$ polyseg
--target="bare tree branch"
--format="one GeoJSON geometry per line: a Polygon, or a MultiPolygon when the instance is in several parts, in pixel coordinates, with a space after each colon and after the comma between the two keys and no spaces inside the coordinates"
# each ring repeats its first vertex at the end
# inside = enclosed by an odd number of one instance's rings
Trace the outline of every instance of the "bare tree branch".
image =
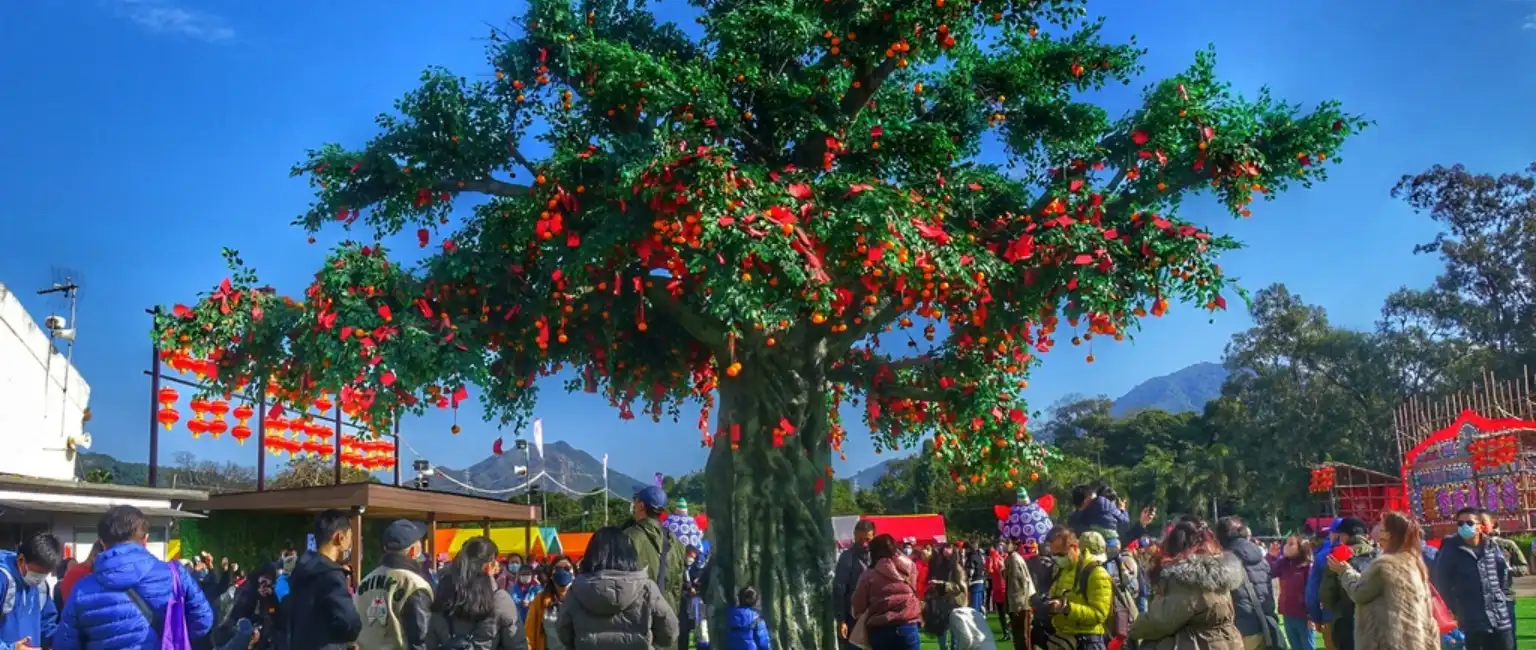
{"type": "Polygon", "coordinates": [[[699,313],[687,307],[664,286],[653,279],[647,279],[645,296],[651,304],[677,323],[683,330],[700,342],[718,351],[722,350],[726,345],[726,329],[723,324],[714,319],[699,313]]]}

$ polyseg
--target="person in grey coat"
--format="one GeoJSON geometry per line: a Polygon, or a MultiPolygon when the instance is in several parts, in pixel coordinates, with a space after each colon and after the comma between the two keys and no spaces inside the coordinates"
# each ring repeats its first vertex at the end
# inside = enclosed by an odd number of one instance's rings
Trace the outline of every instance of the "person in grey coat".
{"type": "Polygon", "coordinates": [[[1231,593],[1236,615],[1236,626],[1247,647],[1284,648],[1286,643],[1279,619],[1271,569],[1263,549],[1251,540],[1251,532],[1240,517],[1225,517],[1217,521],[1214,531],[1224,555],[1240,564],[1244,571],[1244,581],[1231,593]]]}
{"type": "Polygon", "coordinates": [[[452,563],[441,571],[432,603],[426,638],[426,650],[528,650],[526,635],[515,603],[507,592],[496,587],[494,575],[499,572],[498,547],[486,537],[477,537],[466,541],[452,563]]]}
{"type": "Polygon", "coordinates": [[[563,647],[573,650],[645,650],[671,648],[676,642],[680,627],[676,614],[663,597],[661,591],[640,566],[634,544],[620,528],[606,527],[594,533],[580,565],[580,571],[563,602],[556,625],[557,635],[563,647]]]}

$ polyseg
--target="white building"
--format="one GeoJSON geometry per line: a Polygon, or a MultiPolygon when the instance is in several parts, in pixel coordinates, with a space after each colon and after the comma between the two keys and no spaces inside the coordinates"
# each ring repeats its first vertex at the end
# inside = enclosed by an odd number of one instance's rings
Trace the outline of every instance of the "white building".
{"type": "Polygon", "coordinates": [[[53,347],[48,331],[38,325],[6,286],[0,283],[0,439],[5,442],[0,458],[0,548],[13,548],[26,536],[40,530],[50,530],[78,557],[83,557],[96,539],[95,526],[99,514],[115,504],[134,505],[150,516],[152,524],[150,550],[163,557],[170,524],[177,518],[199,516],[179,511],[183,502],[207,500],[204,492],[86,483],[77,479],[75,453],[91,444],[86,419],[91,388],[84,377],[53,347]]]}

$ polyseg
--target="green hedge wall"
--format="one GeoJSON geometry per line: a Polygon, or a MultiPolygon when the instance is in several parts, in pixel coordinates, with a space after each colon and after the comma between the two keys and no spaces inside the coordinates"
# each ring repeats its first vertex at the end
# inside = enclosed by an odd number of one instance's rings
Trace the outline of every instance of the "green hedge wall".
{"type": "MultiPolygon", "coordinates": [[[[212,513],[207,519],[182,521],[179,527],[182,557],[189,558],[205,550],[217,559],[227,557],[247,570],[276,559],[284,546],[290,544],[302,550],[313,522],[313,516],[243,511],[222,511],[212,513]]],[[[389,520],[365,519],[363,527],[363,567],[365,573],[373,568],[382,554],[381,535],[389,520]]]]}

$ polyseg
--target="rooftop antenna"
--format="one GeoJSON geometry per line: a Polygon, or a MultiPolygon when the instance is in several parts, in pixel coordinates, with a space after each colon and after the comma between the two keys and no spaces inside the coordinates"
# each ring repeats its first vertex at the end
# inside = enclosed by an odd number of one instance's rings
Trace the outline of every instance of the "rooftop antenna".
{"type": "MultiPolygon", "coordinates": [[[[67,436],[66,417],[68,406],[67,395],[72,367],[73,346],[76,338],[75,320],[77,313],[79,285],[75,280],[79,274],[69,270],[56,267],[53,270],[53,281],[50,287],[38,291],[37,295],[61,297],[67,304],[68,318],[52,315],[44,319],[44,325],[48,331],[54,351],[58,351],[58,341],[63,340],[65,344],[64,354],[66,361],[65,373],[61,387],[60,436],[67,436]]],[[[51,378],[51,360],[54,354],[49,354],[45,366],[45,387],[44,402],[45,406],[51,378]]]]}

